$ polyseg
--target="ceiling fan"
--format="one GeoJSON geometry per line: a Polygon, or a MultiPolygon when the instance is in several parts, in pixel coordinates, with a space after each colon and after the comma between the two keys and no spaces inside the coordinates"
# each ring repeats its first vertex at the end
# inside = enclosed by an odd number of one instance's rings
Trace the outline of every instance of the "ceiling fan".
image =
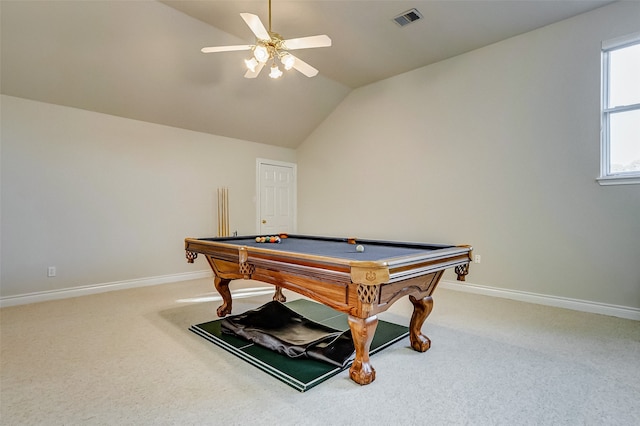
{"type": "Polygon", "coordinates": [[[265,28],[258,16],[250,13],[240,13],[241,17],[249,27],[256,37],[256,43],[252,45],[238,45],[211,47],[207,47],[200,49],[204,53],[225,52],[230,51],[253,50],[253,56],[245,61],[248,70],[245,74],[244,78],[256,78],[264,66],[270,61],[272,62],[270,77],[277,78],[283,74],[276,62],[281,63],[286,70],[295,69],[308,77],[312,77],[318,74],[318,70],[287,51],[291,50],[331,46],[331,39],[326,35],[320,35],[284,40],[280,34],[271,31],[271,0],[269,0],[269,31],[265,28]]]}

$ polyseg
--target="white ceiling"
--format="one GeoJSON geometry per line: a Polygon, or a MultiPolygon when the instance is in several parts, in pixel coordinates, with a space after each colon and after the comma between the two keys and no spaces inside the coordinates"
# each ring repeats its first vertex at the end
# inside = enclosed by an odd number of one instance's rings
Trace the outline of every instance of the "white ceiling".
{"type": "Polygon", "coordinates": [[[334,43],[331,47],[296,51],[296,55],[320,71],[319,76],[308,78],[293,70],[277,80],[270,79],[265,71],[255,80],[244,79],[244,61],[250,52],[200,53],[200,47],[254,43],[254,36],[239,15],[242,11],[257,14],[268,28],[268,0],[252,1],[187,0],[171,1],[138,0],[98,1],[91,0],[27,1],[1,0],[0,5],[1,27],[1,89],[4,94],[261,143],[295,148],[324,120],[352,89],[396,75],[529,31],[605,5],[611,1],[577,0],[452,0],[402,1],[272,0],[272,28],[286,39],[327,33],[334,43]],[[417,8],[425,18],[400,28],[392,18],[412,8],[417,8]]]}

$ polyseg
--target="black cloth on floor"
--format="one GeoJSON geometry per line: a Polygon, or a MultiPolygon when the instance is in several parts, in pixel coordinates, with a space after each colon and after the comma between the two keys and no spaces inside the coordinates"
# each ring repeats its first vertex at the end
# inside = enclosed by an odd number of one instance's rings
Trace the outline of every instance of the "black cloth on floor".
{"type": "Polygon", "coordinates": [[[350,329],[343,332],[315,322],[306,318],[277,301],[272,301],[256,309],[240,314],[224,318],[221,323],[222,332],[241,337],[254,343],[292,358],[305,357],[329,363],[343,368],[354,355],[355,351],[350,329]]]}

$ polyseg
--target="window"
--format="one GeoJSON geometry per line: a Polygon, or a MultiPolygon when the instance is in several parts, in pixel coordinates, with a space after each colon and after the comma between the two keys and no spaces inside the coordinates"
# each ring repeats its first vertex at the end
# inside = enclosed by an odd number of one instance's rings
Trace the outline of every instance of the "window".
{"type": "Polygon", "coordinates": [[[616,184],[640,183],[640,32],[632,35],[604,42],[602,46],[602,83],[601,174],[598,180],[601,185],[616,184]]]}

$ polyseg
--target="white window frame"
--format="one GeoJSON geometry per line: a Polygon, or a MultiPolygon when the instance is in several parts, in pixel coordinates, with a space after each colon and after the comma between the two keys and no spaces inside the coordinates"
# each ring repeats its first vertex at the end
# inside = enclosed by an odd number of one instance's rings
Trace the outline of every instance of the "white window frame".
{"type": "Polygon", "coordinates": [[[627,111],[640,110],[640,103],[610,108],[608,104],[609,96],[609,52],[636,44],[640,43],[640,32],[602,42],[602,79],[601,102],[601,159],[600,176],[597,180],[600,185],[640,184],[640,172],[612,173],[610,169],[610,136],[609,119],[610,115],[614,113],[627,111]]]}

